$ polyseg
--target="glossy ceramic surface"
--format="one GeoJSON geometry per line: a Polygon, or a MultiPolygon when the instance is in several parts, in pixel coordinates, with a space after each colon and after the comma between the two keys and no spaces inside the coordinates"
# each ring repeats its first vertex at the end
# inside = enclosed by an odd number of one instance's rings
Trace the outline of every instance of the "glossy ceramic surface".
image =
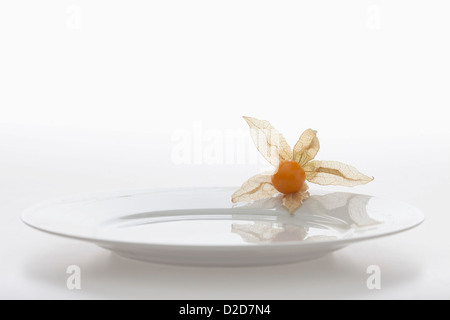
{"type": "Polygon", "coordinates": [[[56,200],[37,205],[27,210],[22,217],[25,223],[39,230],[62,236],[91,242],[125,257],[152,262],[185,265],[220,266],[240,266],[282,264],[314,259],[358,241],[389,235],[410,229],[420,224],[425,217],[418,209],[406,204],[364,195],[338,192],[332,193],[311,192],[311,196],[292,217],[282,206],[280,198],[258,201],[249,205],[233,206],[230,200],[233,189],[221,188],[204,188],[200,189],[177,189],[111,193],[56,200]]]}

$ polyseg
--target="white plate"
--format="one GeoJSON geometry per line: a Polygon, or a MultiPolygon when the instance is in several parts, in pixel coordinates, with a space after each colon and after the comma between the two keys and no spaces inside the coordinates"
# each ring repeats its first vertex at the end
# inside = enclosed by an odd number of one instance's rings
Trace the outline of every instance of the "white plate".
{"type": "Polygon", "coordinates": [[[132,192],[119,192],[51,201],[29,208],[22,216],[23,221],[30,226],[49,233],[94,243],[125,257],[152,262],[183,265],[222,266],[240,266],[282,264],[314,259],[359,241],[380,237],[411,229],[423,222],[424,216],[419,210],[406,204],[365,195],[337,192],[328,194],[311,191],[311,196],[293,217],[281,205],[281,199],[275,198],[237,207],[230,202],[233,189],[215,188],[199,189],[179,189],[132,192]]]}

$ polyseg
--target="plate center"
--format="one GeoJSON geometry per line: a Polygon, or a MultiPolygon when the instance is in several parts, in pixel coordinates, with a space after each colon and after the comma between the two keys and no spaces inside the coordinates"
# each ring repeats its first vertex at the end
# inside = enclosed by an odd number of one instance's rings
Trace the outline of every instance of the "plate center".
{"type": "Polygon", "coordinates": [[[96,235],[100,238],[105,239],[130,241],[142,243],[181,245],[220,245],[241,244],[250,245],[283,242],[316,241],[339,239],[348,236],[352,229],[346,224],[341,221],[330,218],[330,221],[325,221],[323,216],[318,219],[312,215],[305,215],[301,217],[281,216],[270,213],[256,214],[240,213],[230,214],[229,211],[211,213],[207,210],[184,210],[180,211],[159,212],[136,214],[109,221],[99,226],[96,231],[96,235]]]}

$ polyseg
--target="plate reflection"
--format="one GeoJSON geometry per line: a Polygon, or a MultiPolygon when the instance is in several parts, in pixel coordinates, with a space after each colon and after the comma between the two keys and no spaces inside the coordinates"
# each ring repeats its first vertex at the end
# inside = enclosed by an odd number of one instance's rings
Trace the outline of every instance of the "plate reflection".
{"type": "Polygon", "coordinates": [[[367,209],[368,204],[372,198],[371,196],[340,192],[336,192],[324,195],[312,195],[293,216],[289,215],[282,205],[282,197],[278,197],[257,201],[238,208],[264,209],[281,211],[276,221],[265,221],[243,222],[233,223],[231,227],[233,233],[238,234],[245,242],[252,243],[282,242],[297,241],[324,241],[347,237],[363,231],[368,231],[366,229],[381,223],[369,216],[367,209]]]}

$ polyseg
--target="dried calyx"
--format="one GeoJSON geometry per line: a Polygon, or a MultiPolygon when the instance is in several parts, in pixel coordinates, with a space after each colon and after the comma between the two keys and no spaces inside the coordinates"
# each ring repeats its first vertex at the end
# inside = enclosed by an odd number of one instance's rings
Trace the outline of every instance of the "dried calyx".
{"type": "Polygon", "coordinates": [[[266,160],[276,168],[275,172],[265,173],[254,176],[244,183],[240,189],[233,194],[232,199],[233,203],[267,199],[283,193],[283,205],[292,215],[309,196],[307,181],[315,184],[324,185],[357,186],[371,182],[373,178],[366,176],[350,165],[335,161],[319,161],[314,159],[320,148],[317,132],[309,128],[301,135],[293,151],[282,135],[267,121],[244,117],[250,128],[251,136],[257,148],[266,160]]]}

